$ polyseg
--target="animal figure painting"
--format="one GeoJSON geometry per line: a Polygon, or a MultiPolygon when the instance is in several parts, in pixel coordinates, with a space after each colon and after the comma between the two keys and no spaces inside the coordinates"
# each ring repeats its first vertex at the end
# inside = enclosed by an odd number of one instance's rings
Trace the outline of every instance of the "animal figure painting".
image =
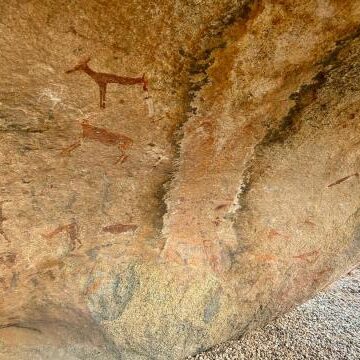
{"type": "Polygon", "coordinates": [[[107,85],[111,83],[116,83],[122,85],[130,85],[141,84],[144,91],[148,91],[148,84],[145,78],[145,74],[141,77],[132,77],[120,76],[113,74],[107,73],[97,72],[90,68],[88,64],[91,58],[88,57],[73,68],[65,72],[68,74],[77,71],[83,71],[93,79],[97,84],[99,88],[100,96],[100,108],[103,109],[105,108],[106,95],[107,85]]]}
{"type": "Polygon", "coordinates": [[[112,132],[104,128],[97,127],[90,124],[86,121],[81,122],[82,130],[82,137],[80,140],[64,149],[61,153],[62,156],[70,155],[71,152],[82,145],[82,140],[90,140],[109,146],[115,146],[119,149],[120,155],[118,159],[115,163],[123,163],[127,158],[125,151],[128,148],[133,144],[133,140],[127,136],[117,133],[112,132]]]}

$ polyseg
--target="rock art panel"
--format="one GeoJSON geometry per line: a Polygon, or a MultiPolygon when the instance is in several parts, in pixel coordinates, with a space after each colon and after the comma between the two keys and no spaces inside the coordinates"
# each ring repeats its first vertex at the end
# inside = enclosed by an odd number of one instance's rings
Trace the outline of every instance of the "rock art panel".
{"type": "Polygon", "coordinates": [[[359,229],[360,4],[355,1],[320,1],[218,0],[145,2],[134,0],[74,0],[69,7],[55,0],[3,1],[0,5],[0,221],[0,359],[27,359],[40,355],[45,358],[128,359],[181,359],[262,325],[309,298],[360,262],[359,229]]]}

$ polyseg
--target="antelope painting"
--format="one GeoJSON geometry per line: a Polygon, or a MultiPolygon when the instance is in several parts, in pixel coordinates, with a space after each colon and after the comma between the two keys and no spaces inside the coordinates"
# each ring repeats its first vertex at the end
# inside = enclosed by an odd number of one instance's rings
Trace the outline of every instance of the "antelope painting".
{"type": "Polygon", "coordinates": [[[65,72],[70,73],[77,71],[83,71],[93,79],[97,84],[99,88],[100,96],[100,108],[105,109],[106,89],[108,84],[112,83],[116,83],[122,85],[131,85],[140,84],[143,86],[143,90],[148,91],[147,82],[145,78],[145,74],[141,77],[125,77],[112,74],[108,73],[97,72],[91,69],[88,64],[91,58],[87,58],[82,61],[72,69],[65,72]]]}
{"type": "Polygon", "coordinates": [[[97,127],[90,124],[85,120],[81,123],[82,131],[82,138],[75,143],[64,149],[61,153],[62,156],[70,155],[71,152],[82,145],[82,140],[90,140],[109,146],[115,146],[119,149],[120,155],[118,159],[115,164],[124,162],[128,156],[125,154],[125,150],[133,144],[133,140],[127,136],[117,133],[112,132],[104,128],[97,127]]]}

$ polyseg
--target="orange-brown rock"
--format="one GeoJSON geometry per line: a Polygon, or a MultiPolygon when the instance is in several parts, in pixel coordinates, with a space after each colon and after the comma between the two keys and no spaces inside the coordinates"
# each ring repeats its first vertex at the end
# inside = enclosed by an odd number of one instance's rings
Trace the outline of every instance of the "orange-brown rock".
{"type": "Polygon", "coordinates": [[[0,359],[180,359],[264,324],[315,293],[360,262],[360,1],[323,0],[181,0],[175,1],[101,0],[2,0],[0,6],[0,331],[0,359]]]}

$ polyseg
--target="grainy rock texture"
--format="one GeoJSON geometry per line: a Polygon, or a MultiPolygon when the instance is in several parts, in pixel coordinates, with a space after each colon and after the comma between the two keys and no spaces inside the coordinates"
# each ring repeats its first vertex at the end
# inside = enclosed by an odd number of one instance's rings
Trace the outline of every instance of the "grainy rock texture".
{"type": "Polygon", "coordinates": [[[317,292],[360,261],[359,159],[360,149],[360,1],[312,0],[218,0],[145,1],[141,0],[2,0],[0,4],[0,272],[0,336],[3,358],[9,359],[10,348],[17,360],[36,356],[52,359],[181,359],[263,324],[317,292]]]}
{"type": "Polygon", "coordinates": [[[357,360],[360,356],[360,319],[359,315],[360,303],[360,268],[346,276],[306,303],[262,329],[255,330],[237,341],[226,342],[205,353],[187,359],[198,360],[275,360],[281,359],[292,360],[308,359],[321,360],[325,359],[338,360],[357,360]]]}

